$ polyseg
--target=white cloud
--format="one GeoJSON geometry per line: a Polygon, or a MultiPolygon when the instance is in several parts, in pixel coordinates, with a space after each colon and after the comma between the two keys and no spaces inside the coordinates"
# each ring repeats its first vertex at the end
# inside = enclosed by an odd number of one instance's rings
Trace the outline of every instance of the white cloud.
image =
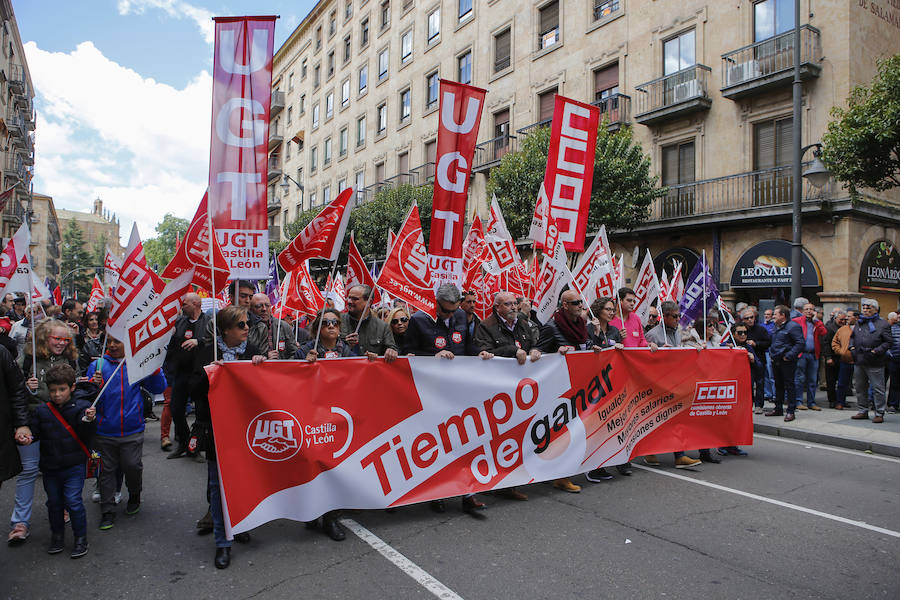
{"type": "Polygon", "coordinates": [[[191,217],[204,191],[208,174],[211,98],[211,76],[204,70],[180,90],[141,75],[108,59],[90,42],[80,43],[72,53],[48,53],[30,41],[24,47],[38,98],[38,111],[35,172],[37,191],[51,195],[59,207],[86,210],[98,194],[104,201],[104,205],[120,217],[122,238],[127,238],[132,219],[137,222],[142,238],[153,237],[155,226],[167,212],[186,218],[191,217]]]}
{"type": "Polygon", "coordinates": [[[211,12],[207,10],[179,0],[119,0],[117,7],[120,15],[137,14],[143,14],[148,9],[157,9],[162,10],[168,15],[174,18],[187,18],[193,21],[201,31],[207,44],[212,44],[214,39],[214,25],[211,12]]]}

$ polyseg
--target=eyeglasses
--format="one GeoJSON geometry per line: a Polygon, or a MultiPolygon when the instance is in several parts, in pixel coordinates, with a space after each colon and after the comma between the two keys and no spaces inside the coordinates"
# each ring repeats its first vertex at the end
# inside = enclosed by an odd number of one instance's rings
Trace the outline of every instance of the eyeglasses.
{"type": "Polygon", "coordinates": [[[257,304],[253,305],[253,308],[256,309],[267,308],[271,307],[271,304],[267,303],[263,304],[257,304]]]}
{"type": "Polygon", "coordinates": [[[396,325],[400,323],[406,323],[410,320],[409,319],[408,317],[402,317],[398,318],[395,318],[391,320],[391,325],[396,325]]]}
{"type": "Polygon", "coordinates": [[[578,300],[564,301],[564,303],[569,304],[575,306],[581,305],[582,304],[582,300],[580,299],[576,299],[578,300]]]}
{"type": "Polygon", "coordinates": [[[332,326],[337,326],[340,324],[339,320],[335,319],[323,319],[322,321],[322,325],[327,327],[332,326]]]}
{"type": "Polygon", "coordinates": [[[236,327],[240,329],[248,328],[249,326],[248,322],[246,321],[240,321],[236,323],[236,327]]]}
{"type": "Polygon", "coordinates": [[[510,307],[518,305],[516,304],[518,303],[514,301],[510,301],[508,302],[504,302],[500,303],[501,305],[506,306],[510,306],[510,307]]]}
{"type": "Polygon", "coordinates": [[[736,335],[745,336],[747,335],[747,331],[745,330],[738,330],[734,332],[735,334],[736,335]]]}
{"type": "Polygon", "coordinates": [[[49,339],[55,342],[63,342],[67,344],[71,342],[71,338],[65,337],[53,336],[49,336],[49,339]]]}
{"type": "Polygon", "coordinates": [[[755,315],[751,315],[749,316],[743,316],[742,319],[745,320],[753,320],[756,318],[755,315]]]}

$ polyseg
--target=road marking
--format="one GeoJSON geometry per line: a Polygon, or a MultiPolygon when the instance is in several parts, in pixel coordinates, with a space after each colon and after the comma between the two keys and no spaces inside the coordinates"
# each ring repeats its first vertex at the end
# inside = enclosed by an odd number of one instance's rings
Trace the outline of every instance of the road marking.
{"type": "Polygon", "coordinates": [[[437,597],[443,600],[463,600],[460,596],[448,588],[406,557],[356,521],[348,518],[344,518],[339,521],[365,542],[422,586],[437,597]]]}
{"type": "Polygon", "coordinates": [[[754,438],[759,438],[791,444],[805,446],[847,454],[867,458],[871,458],[891,462],[900,463],[900,459],[893,457],[875,454],[868,454],[862,451],[830,446],[817,443],[803,441],[765,434],[754,433],[754,438]]]}
{"type": "Polygon", "coordinates": [[[894,537],[900,538],[900,532],[895,531],[871,525],[861,521],[853,520],[778,500],[709,482],[661,470],[632,463],[633,468],[641,469],[652,473],[690,482],[696,484],[727,492],[790,509],[821,517],[842,523],[873,531],[894,537]]]}

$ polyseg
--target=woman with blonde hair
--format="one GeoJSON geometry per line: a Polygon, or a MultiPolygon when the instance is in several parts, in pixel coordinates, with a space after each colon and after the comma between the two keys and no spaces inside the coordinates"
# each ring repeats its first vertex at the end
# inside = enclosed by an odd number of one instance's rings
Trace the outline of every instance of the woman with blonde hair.
{"type": "Polygon", "coordinates": [[[390,327],[396,343],[398,347],[400,356],[408,353],[405,348],[404,339],[408,328],[410,316],[406,308],[402,307],[396,307],[390,311],[385,320],[390,327]]]}

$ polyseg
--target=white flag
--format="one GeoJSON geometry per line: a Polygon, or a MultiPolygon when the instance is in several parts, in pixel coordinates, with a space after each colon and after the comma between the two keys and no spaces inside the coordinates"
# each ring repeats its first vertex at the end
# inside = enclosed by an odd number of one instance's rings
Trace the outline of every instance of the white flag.
{"type": "Polygon", "coordinates": [[[506,226],[499,204],[495,196],[493,196],[491,206],[490,217],[485,230],[485,240],[488,251],[488,258],[484,263],[485,270],[492,275],[498,275],[514,267],[519,259],[518,252],[506,226]]]}
{"type": "Polygon", "coordinates": [[[112,295],[112,304],[107,323],[107,330],[110,335],[124,342],[127,322],[141,311],[147,311],[165,286],[156,274],[151,271],[147,265],[137,228],[134,224],[126,254],[116,286],[112,295]]]}
{"type": "Polygon", "coordinates": [[[637,299],[636,305],[634,310],[640,318],[642,325],[646,325],[649,314],[649,310],[653,301],[659,299],[660,288],[658,279],[649,250],[648,250],[637,276],[636,284],[634,287],[635,295],[637,299]]]}
{"type": "MultiPolygon", "coordinates": [[[[598,283],[604,278],[609,276],[612,272],[611,255],[605,227],[603,224],[591,244],[580,258],[573,272],[574,285],[583,295],[588,306],[598,298],[598,283]]],[[[603,289],[609,288],[609,284],[603,284],[603,289]]]]}

